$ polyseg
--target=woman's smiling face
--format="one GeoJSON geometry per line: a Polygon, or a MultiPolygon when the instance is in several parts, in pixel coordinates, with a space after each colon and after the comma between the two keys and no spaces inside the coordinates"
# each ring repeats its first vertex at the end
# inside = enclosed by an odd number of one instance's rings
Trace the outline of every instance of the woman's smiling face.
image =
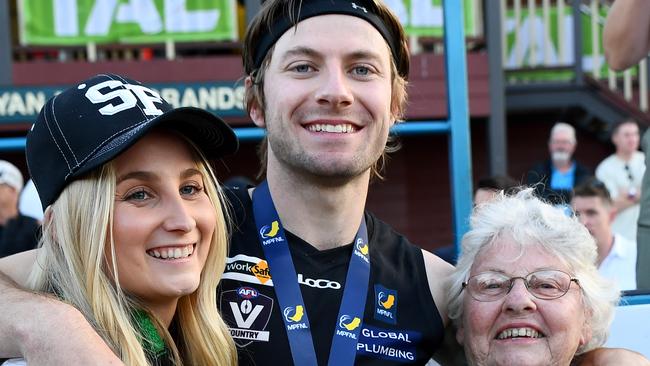
{"type": "Polygon", "coordinates": [[[209,184],[209,177],[204,177],[197,167],[197,160],[190,147],[182,138],[170,132],[153,131],[113,160],[117,178],[115,197],[113,228],[112,233],[115,246],[115,255],[120,284],[125,291],[136,296],[153,310],[160,309],[165,313],[174,312],[177,299],[193,292],[197,289],[209,250],[216,224],[216,211],[205,191],[205,185],[209,184]]]}
{"type": "MultiPolygon", "coordinates": [[[[457,333],[457,339],[464,347],[471,365],[569,365],[579,346],[584,344],[589,340],[590,334],[586,321],[586,315],[580,287],[571,281],[568,293],[556,299],[548,300],[538,299],[531,294],[522,280],[516,279],[510,292],[500,299],[488,302],[477,301],[466,292],[464,296],[462,323],[457,333]]],[[[503,237],[482,250],[476,258],[471,270],[470,276],[489,271],[502,273],[509,277],[524,277],[533,272],[541,270],[558,270],[568,273],[572,272],[563,262],[540,246],[528,246],[524,248],[508,237],[503,237]]]]}

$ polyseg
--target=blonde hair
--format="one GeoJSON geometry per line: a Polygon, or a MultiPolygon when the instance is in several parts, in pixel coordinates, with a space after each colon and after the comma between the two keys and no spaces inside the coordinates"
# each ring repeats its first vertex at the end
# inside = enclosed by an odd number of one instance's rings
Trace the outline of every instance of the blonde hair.
{"type": "MultiPolygon", "coordinates": [[[[242,55],[245,70],[248,80],[245,90],[245,103],[246,109],[249,115],[253,108],[258,108],[261,113],[265,112],[264,80],[266,71],[270,63],[275,45],[271,46],[267,52],[259,68],[255,69],[254,53],[262,36],[278,18],[288,17],[297,25],[293,15],[298,13],[294,9],[301,7],[304,0],[268,0],[263,3],[261,10],[251,22],[247,30],[244,41],[242,55]]],[[[401,75],[399,71],[404,70],[408,72],[410,61],[407,40],[402,26],[397,17],[382,1],[374,0],[366,1],[373,7],[375,12],[399,40],[397,54],[399,55],[397,60],[391,56],[391,112],[397,123],[403,120],[407,103],[407,75],[401,75]]],[[[388,154],[398,150],[399,146],[393,136],[389,136],[384,152],[371,168],[371,176],[383,179],[381,174],[388,154]]],[[[267,160],[268,146],[268,141],[265,136],[258,148],[258,153],[261,163],[259,178],[265,173],[267,160]]]]}
{"type": "Polygon", "coordinates": [[[128,365],[149,365],[143,345],[147,341],[139,331],[139,325],[134,323],[133,315],[136,310],[142,310],[148,314],[168,347],[175,365],[235,365],[237,361],[236,349],[228,330],[216,307],[216,288],[224,270],[228,241],[228,215],[225,211],[223,194],[207,161],[193,144],[184,138],[193,148],[197,167],[204,177],[206,192],[216,212],[216,225],[198,289],[194,292],[179,299],[174,317],[178,323],[179,343],[175,343],[167,329],[157,317],[135,298],[121,289],[115,258],[114,243],[110,234],[113,222],[114,195],[116,183],[116,174],[111,162],[70,183],[52,205],[47,209],[37,264],[30,275],[29,286],[35,290],[50,292],[77,308],[122,361],[128,365]],[[104,253],[110,253],[111,261],[107,260],[104,253]]]}

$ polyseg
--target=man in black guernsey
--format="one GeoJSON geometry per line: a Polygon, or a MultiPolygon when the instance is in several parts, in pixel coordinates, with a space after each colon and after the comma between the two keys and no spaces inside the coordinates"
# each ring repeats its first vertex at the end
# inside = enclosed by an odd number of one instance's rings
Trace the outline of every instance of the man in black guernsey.
{"type": "Polygon", "coordinates": [[[425,364],[441,343],[446,322],[443,280],[452,267],[445,262],[415,246],[364,209],[370,179],[377,173],[387,145],[389,128],[401,117],[405,104],[405,87],[409,64],[406,40],[398,20],[383,3],[363,0],[311,0],[291,4],[284,0],[267,0],[249,27],[244,42],[244,65],[247,76],[247,109],[254,122],[268,131],[261,150],[267,180],[256,188],[234,190],[231,196],[235,222],[226,268],[217,301],[240,351],[239,360],[241,365],[353,365],[425,364]]]}
{"type": "MultiPolygon", "coordinates": [[[[404,32],[397,18],[378,0],[267,0],[247,31],[243,46],[247,109],[252,120],[268,132],[260,150],[266,180],[257,187],[241,187],[227,192],[233,210],[232,240],[225,271],[216,301],[238,346],[241,365],[380,365],[425,364],[441,344],[446,318],[445,280],[453,267],[412,244],[364,209],[370,179],[379,173],[388,144],[389,127],[401,119],[405,106],[409,58],[404,32]]],[[[22,352],[45,364],[106,365],[117,362],[75,311],[61,304],[16,289],[0,276],[0,289],[10,299],[0,299],[0,356],[22,352]],[[29,321],[15,322],[16,315],[30,313],[29,321]],[[56,337],[58,329],[66,329],[65,337],[56,337]]]]}

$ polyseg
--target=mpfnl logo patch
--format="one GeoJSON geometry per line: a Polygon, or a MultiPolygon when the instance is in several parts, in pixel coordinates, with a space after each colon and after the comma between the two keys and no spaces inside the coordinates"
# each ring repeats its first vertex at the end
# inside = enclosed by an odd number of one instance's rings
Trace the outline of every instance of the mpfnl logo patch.
{"type": "Polygon", "coordinates": [[[287,325],[287,330],[304,329],[309,329],[306,323],[302,321],[304,314],[304,308],[301,304],[294,307],[290,306],[284,308],[283,313],[287,323],[294,323],[287,325]]]}
{"type": "Polygon", "coordinates": [[[362,259],[367,263],[369,263],[368,255],[369,251],[368,243],[364,243],[362,238],[357,238],[356,243],[355,242],[354,254],[362,259]]]}
{"type": "Polygon", "coordinates": [[[375,307],[374,318],[381,321],[391,324],[396,324],[397,318],[397,291],[386,288],[379,284],[375,284],[375,307]]]}
{"type": "Polygon", "coordinates": [[[356,340],[357,338],[356,332],[353,331],[358,328],[361,323],[361,319],[358,317],[353,317],[349,315],[342,315],[339,320],[338,327],[336,330],[336,335],[351,338],[356,340]]]}
{"type": "Polygon", "coordinates": [[[281,237],[276,237],[279,231],[279,221],[274,221],[269,225],[264,225],[259,231],[260,237],[261,235],[263,245],[267,245],[279,242],[283,242],[285,240],[281,237]]]}

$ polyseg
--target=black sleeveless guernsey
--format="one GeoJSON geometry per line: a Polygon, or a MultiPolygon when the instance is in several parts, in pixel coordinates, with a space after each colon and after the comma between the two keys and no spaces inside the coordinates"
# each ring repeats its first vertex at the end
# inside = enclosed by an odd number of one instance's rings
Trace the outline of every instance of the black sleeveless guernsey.
{"type": "MultiPolygon", "coordinates": [[[[443,324],[429,289],[421,249],[413,245],[371,214],[366,212],[371,262],[370,279],[361,334],[357,346],[355,365],[380,365],[425,364],[441,343],[444,331],[443,324]]],[[[227,191],[227,196],[233,210],[234,227],[225,271],[217,296],[218,305],[238,347],[239,365],[289,365],[293,363],[281,313],[274,291],[273,282],[260,244],[257,237],[251,201],[245,188],[234,188],[227,191]]],[[[311,328],[318,364],[326,366],[336,323],[352,249],[352,244],[321,252],[288,231],[287,237],[311,328]]]]}

